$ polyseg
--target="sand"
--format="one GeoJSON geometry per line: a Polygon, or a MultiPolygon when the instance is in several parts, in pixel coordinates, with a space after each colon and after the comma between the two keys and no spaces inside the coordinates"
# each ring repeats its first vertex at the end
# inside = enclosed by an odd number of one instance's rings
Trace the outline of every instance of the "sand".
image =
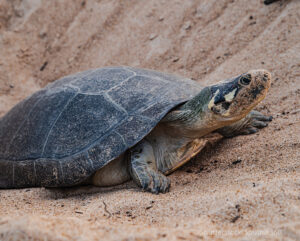
{"type": "Polygon", "coordinates": [[[273,76],[272,86],[266,98],[256,109],[275,118],[269,126],[256,134],[221,140],[209,146],[195,158],[170,176],[172,186],[169,193],[156,195],[143,192],[132,182],[112,188],[85,187],[62,190],[52,190],[41,188],[34,188],[15,190],[0,190],[0,240],[300,240],[300,1],[279,1],[267,6],[260,0],[225,0],[179,1],[153,0],[149,1],[127,0],[74,0],[1,0],[0,8],[0,115],[4,114],[19,101],[47,84],[62,76],[91,68],[115,65],[125,65],[155,69],[188,77],[202,84],[211,84],[251,69],[263,68],[269,70],[273,76]]]}

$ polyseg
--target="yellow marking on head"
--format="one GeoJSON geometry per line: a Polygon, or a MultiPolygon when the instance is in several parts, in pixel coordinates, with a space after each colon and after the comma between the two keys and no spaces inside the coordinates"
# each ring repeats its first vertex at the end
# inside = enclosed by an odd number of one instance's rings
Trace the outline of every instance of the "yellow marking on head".
{"type": "Polygon", "coordinates": [[[224,97],[227,102],[231,102],[232,101],[237,90],[238,89],[234,89],[234,90],[224,96],[224,97]]]}
{"type": "Polygon", "coordinates": [[[214,106],[214,102],[216,97],[219,92],[219,88],[214,94],[208,105],[209,110],[210,109],[214,106]]]}

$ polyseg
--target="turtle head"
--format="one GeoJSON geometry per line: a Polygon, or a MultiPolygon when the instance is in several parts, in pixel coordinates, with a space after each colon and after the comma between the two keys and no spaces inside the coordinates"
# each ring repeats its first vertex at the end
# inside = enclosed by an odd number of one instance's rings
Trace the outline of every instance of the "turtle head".
{"type": "Polygon", "coordinates": [[[264,70],[251,70],[241,75],[219,83],[210,87],[211,95],[208,105],[208,107],[216,117],[216,119],[227,121],[233,121],[238,120],[246,116],[259,102],[263,100],[271,84],[271,75],[268,71],[264,70]]]}
{"type": "Polygon", "coordinates": [[[168,114],[163,121],[168,123],[169,127],[176,127],[176,132],[171,131],[178,134],[179,133],[188,137],[199,137],[227,125],[237,121],[245,117],[259,102],[263,100],[271,84],[271,74],[265,70],[252,70],[238,76],[218,83],[214,85],[203,88],[199,94],[168,114]]]}

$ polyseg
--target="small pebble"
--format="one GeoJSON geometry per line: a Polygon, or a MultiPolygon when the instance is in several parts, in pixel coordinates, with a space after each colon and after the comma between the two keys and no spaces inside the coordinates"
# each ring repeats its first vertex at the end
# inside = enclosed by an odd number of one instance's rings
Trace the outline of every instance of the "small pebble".
{"type": "Polygon", "coordinates": [[[266,5],[272,4],[273,3],[277,1],[280,1],[278,0],[265,0],[264,3],[266,5]]]}
{"type": "Polygon", "coordinates": [[[179,59],[179,57],[174,57],[172,60],[172,62],[177,62],[179,59]]]}
{"type": "Polygon", "coordinates": [[[240,218],[240,215],[235,216],[234,218],[232,218],[231,222],[234,223],[240,218]]]}
{"type": "Polygon", "coordinates": [[[186,31],[187,30],[191,28],[191,22],[189,21],[187,22],[183,25],[183,27],[186,31]]]}
{"type": "Polygon", "coordinates": [[[157,36],[157,34],[152,34],[149,36],[149,40],[154,40],[157,36]]]}
{"type": "Polygon", "coordinates": [[[44,38],[48,35],[47,34],[46,30],[41,30],[43,31],[40,31],[39,36],[40,38],[44,38]]]}
{"type": "Polygon", "coordinates": [[[40,71],[43,71],[46,67],[48,65],[48,61],[45,61],[41,67],[40,66],[40,71]]]}
{"type": "Polygon", "coordinates": [[[150,205],[146,207],[146,210],[148,210],[152,208],[154,206],[150,205]]]}
{"type": "Polygon", "coordinates": [[[241,159],[237,159],[237,160],[232,162],[233,165],[235,165],[242,162],[242,160],[241,159]]]}

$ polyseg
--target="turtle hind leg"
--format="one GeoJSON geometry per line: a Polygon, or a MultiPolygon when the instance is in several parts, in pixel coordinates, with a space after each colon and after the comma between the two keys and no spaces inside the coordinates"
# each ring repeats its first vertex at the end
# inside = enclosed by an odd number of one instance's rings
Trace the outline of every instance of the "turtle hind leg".
{"type": "Polygon", "coordinates": [[[168,178],[160,172],[158,170],[156,165],[155,156],[151,144],[145,140],[143,140],[138,144],[129,150],[130,162],[130,172],[131,176],[136,183],[144,190],[157,194],[161,192],[162,193],[168,192],[170,187],[170,182],[168,178]]]}
{"type": "Polygon", "coordinates": [[[252,134],[258,132],[258,130],[267,126],[270,121],[272,121],[272,116],[266,116],[261,113],[257,111],[251,111],[246,117],[228,126],[226,126],[217,130],[217,132],[224,136],[225,137],[232,137],[240,135],[245,135],[252,134]]]}

